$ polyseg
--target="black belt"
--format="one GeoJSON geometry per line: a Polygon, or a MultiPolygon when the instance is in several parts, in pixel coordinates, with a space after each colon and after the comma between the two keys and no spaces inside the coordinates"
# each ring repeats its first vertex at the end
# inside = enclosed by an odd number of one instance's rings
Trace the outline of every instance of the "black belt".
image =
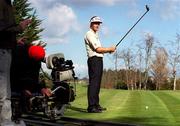
{"type": "Polygon", "coordinates": [[[93,56],[88,58],[89,59],[97,58],[102,59],[104,57],[93,56]]]}

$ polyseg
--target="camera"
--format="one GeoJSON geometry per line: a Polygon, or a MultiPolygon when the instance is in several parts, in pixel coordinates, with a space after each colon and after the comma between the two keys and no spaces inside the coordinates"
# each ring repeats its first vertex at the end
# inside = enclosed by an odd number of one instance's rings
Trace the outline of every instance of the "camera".
{"type": "Polygon", "coordinates": [[[47,68],[51,70],[51,76],[49,79],[53,82],[53,86],[51,90],[52,95],[50,97],[44,96],[39,92],[34,92],[32,97],[27,97],[24,95],[13,95],[12,103],[13,113],[13,119],[15,119],[15,120],[20,117],[23,113],[29,113],[29,111],[33,114],[40,112],[44,112],[43,113],[47,118],[52,120],[57,119],[65,114],[64,113],[64,112],[66,108],[69,104],[75,100],[76,92],[75,80],[78,78],[75,75],[74,68],[72,60],[65,60],[64,54],[62,53],[58,53],[50,55],[45,59],[44,63],[46,64],[47,68]]]}
{"type": "Polygon", "coordinates": [[[52,79],[54,83],[59,82],[67,81],[69,80],[76,79],[74,70],[72,69],[74,69],[72,60],[65,60],[64,55],[61,53],[57,53],[59,54],[54,54],[47,57],[46,62],[47,68],[52,69],[51,75],[52,77],[52,79]]]}

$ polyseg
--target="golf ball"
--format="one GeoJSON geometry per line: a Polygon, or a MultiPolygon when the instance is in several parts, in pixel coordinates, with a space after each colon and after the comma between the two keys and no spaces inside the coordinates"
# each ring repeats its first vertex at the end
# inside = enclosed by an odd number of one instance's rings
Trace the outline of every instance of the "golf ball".
{"type": "Polygon", "coordinates": [[[147,106],[144,108],[148,109],[150,107],[147,106]]]}

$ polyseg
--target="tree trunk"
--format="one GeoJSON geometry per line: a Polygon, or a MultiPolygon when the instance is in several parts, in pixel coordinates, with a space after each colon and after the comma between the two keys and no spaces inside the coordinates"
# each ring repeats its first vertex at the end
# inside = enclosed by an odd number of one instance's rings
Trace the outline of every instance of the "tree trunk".
{"type": "Polygon", "coordinates": [[[126,75],[126,82],[128,90],[130,89],[129,86],[129,82],[128,75],[128,71],[127,70],[125,71],[126,75]]]}
{"type": "Polygon", "coordinates": [[[173,90],[176,90],[176,76],[175,74],[174,79],[173,90]]]}
{"type": "Polygon", "coordinates": [[[139,85],[139,90],[141,90],[142,84],[140,80],[139,85]]]}

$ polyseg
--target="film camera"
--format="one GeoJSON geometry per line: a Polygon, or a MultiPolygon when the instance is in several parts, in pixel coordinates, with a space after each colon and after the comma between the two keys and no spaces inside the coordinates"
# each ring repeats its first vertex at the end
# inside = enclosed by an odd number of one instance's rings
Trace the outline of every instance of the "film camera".
{"type": "Polygon", "coordinates": [[[65,60],[64,55],[61,53],[57,53],[59,54],[54,54],[47,57],[46,62],[47,67],[48,69],[52,69],[51,75],[53,83],[54,83],[54,90],[51,92],[56,96],[58,101],[64,104],[68,104],[66,103],[71,102],[75,99],[75,94],[73,89],[74,87],[69,85],[71,84],[67,82],[70,80],[76,80],[77,78],[76,76],[75,78],[75,73],[73,69],[74,69],[73,64],[74,63],[70,60],[65,60]]]}
{"type": "Polygon", "coordinates": [[[75,79],[75,74],[73,70],[74,69],[72,60],[66,60],[65,62],[64,55],[60,53],[59,54],[55,54],[48,57],[46,61],[47,65],[48,68],[51,69],[52,69],[52,73],[51,74],[52,78],[55,83],[57,82],[61,82],[63,81],[75,79]]]}
{"type": "Polygon", "coordinates": [[[24,112],[18,108],[21,108],[19,107],[22,103],[20,102],[27,102],[25,103],[26,105],[25,106],[29,107],[28,114],[33,114],[41,112],[43,112],[45,116],[52,120],[53,120],[64,115],[64,112],[69,103],[74,101],[75,99],[75,91],[76,85],[74,80],[76,80],[74,69],[72,60],[65,60],[64,55],[63,53],[56,53],[58,54],[53,54],[49,56],[45,59],[45,61],[47,68],[52,70],[51,73],[51,81],[53,82],[52,95],[51,97],[44,96],[43,97],[41,93],[34,93],[33,97],[18,100],[15,97],[12,103],[13,113],[14,120],[15,119],[19,118],[23,113],[27,114],[27,112],[24,112]],[[69,82],[73,82],[73,84],[71,83],[69,82]]]}

